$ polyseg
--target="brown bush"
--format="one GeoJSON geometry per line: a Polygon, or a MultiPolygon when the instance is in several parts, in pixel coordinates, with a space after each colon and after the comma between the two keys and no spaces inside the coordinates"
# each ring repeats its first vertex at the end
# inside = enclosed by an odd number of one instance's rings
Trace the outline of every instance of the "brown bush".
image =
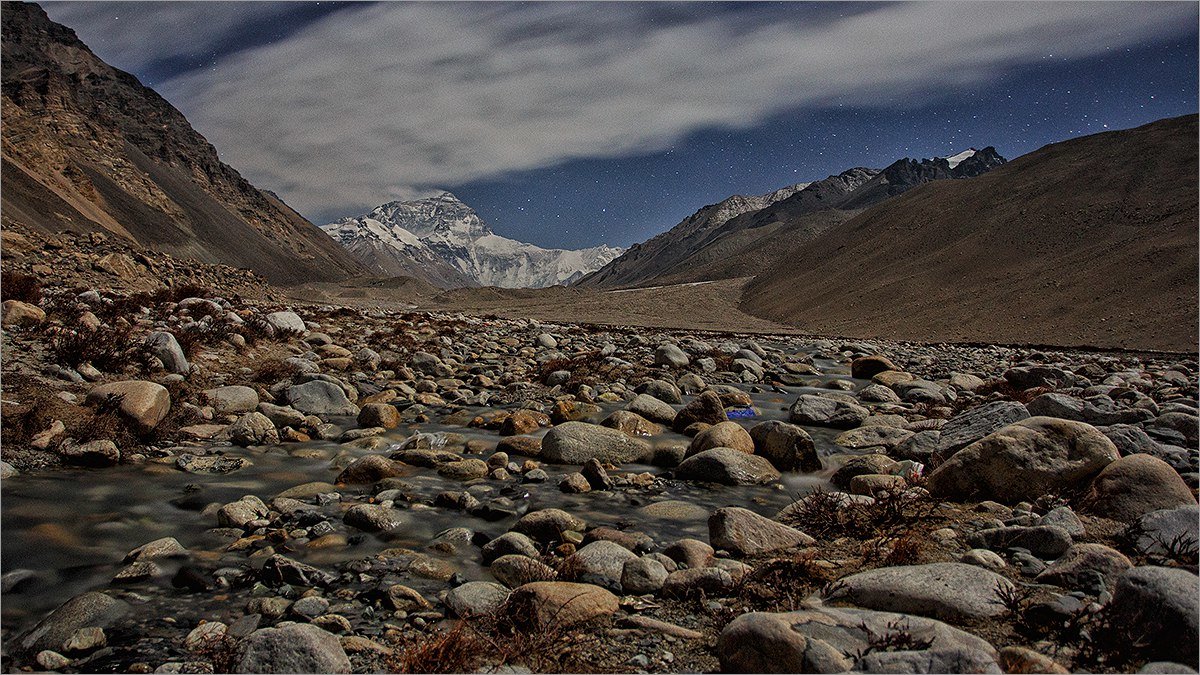
{"type": "Polygon", "coordinates": [[[131,327],[111,326],[102,326],[94,331],[56,329],[51,333],[50,351],[56,362],[74,368],[88,362],[102,371],[117,373],[136,365],[144,370],[148,365],[149,355],[142,340],[133,337],[131,327]]]}

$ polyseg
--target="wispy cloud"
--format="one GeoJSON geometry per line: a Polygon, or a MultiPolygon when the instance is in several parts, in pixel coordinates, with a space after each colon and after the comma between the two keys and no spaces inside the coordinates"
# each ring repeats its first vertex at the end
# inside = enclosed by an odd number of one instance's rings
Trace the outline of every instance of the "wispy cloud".
{"type": "MultiPolygon", "coordinates": [[[[957,86],[989,81],[1019,67],[1055,59],[1075,59],[1178,35],[1194,29],[1198,12],[1194,3],[951,2],[809,7],[803,4],[734,7],[617,3],[381,3],[330,14],[277,41],[227,54],[210,68],[194,69],[156,85],[221,151],[223,158],[261,186],[273,189],[307,214],[348,213],[423,189],[558,163],[576,157],[619,156],[664,148],[690,131],[711,126],[748,127],[784,110],[834,105],[901,106],[954,95],[957,86]]],[[[212,44],[279,10],[279,5],[184,3],[169,14],[102,39],[128,45],[118,64],[129,68],[169,56],[179,45],[212,44]]],[[[75,22],[97,6],[77,6],[75,22]]],[[[50,13],[78,29],[72,18],[50,13]]]]}

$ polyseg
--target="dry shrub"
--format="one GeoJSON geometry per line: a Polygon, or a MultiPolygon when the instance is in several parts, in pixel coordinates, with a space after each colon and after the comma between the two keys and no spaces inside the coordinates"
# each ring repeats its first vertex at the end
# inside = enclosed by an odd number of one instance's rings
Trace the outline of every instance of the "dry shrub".
{"type": "Polygon", "coordinates": [[[50,351],[57,363],[74,368],[88,362],[102,371],[118,373],[134,365],[147,370],[150,355],[141,340],[133,336],[131,326],[102,326],[95,331],[61,329],[51,330],[50,351]]]}
{"type": "Polygon", "coordinates": [[[538,381],[545,382],[547,377],[553,372],[563,370],[569,371],[571,375],[565,386],[570,388],[585,384],[590,385],[615,379],[617,373],[621,368],[606,362],[599,350],[593,350],[568,357],[553,358],[543,363],[539,368],[537,376],[538,381]]]}
{"type": "Polygon", "coordinates": [[[0,272],[0,299],[7,300],[12,299],[36,305],[42,300],[43,293],[41,284],[35,276],[13,271],[0,272]]]}
{"type": "Polygon", "coordinates": [[[232,325],[222,321],[218,321],[211,323],[196,323],[183,330],[176,331],[175,335],[176,339],[184,353],[190,358],[197,356],[202,348],[206,346],[216,346],[225,343],[233,332],[232,325]]]}
{"type": "Polygon", "coordinates": [[[759,609],[774,611],[785,611],[798,608],[803,600],[832,581],[834,572],[818,563],[816,553],[811,550],[802,550],[788,557],[776,558],[755,566],[753,570],[743,578],[738,595],[738,599],[759,609]]]}
{"type": "Polygon", "coordinates": [[[269,385],[285,380],[293,378],[301,373],[300,367],[296,365],[277,358],[262,360],[250,376],[253,382],[269,385]]]}
{"type": "Polygon", "coordinates": [[[728,372],[732,370],[734,358],[733,355],[714,348],[705,355],[714,360],[716,364],[716,368],[717,372],[728,372]]]}

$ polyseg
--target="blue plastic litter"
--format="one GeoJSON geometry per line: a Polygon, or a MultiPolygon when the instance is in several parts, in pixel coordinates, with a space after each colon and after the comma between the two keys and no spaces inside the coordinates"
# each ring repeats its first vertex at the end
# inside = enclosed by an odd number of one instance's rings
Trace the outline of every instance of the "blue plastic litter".
{"type": "Polygon", "coordinates": [[[732,419],[739,418],[748,418],[755,417],[756,413],[754,409],[750,407],[744,407],[738,408],[727,409],[726,412],[727,417],[732,419]]]}

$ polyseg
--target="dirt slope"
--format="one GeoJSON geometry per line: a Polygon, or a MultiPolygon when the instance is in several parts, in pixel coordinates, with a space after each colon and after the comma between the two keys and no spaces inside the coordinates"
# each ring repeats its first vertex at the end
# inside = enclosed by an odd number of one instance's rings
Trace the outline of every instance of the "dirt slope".
{"type": "Polygon", "coordinates": [[[365,271],[348,253],[308,221],[274,197],[254,187],[217,157],[216,150],[163,98],[130,75],[103,62],[67,28],[51,21],[37,4],[3,2],[3,214],[5,224],[21,224],[44,232],[104,230],[143,246],[182,257],[252,269],[276,283],[339,279],[365,271]]]}
{"type": "Polygon", "coordinates": [[[970,180],[932,182],[874,207],[796,248],[746,286],[741,307],[751,313],[818,333],[928,340],[958,340],[1196,351],[1197,338],[1198,117],[1192,115],[1050,145],[970,180]]]}

